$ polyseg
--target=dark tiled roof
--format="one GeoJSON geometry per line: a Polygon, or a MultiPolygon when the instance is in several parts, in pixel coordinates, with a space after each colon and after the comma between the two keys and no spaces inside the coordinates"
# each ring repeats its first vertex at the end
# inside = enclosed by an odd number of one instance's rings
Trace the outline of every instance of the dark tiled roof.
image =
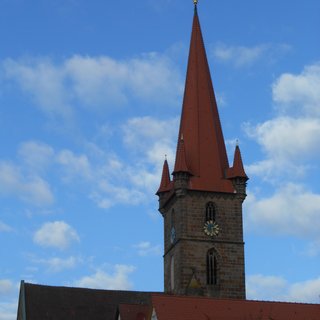
{"type": "Polygon", "coordinates": [[[270,302],[242,300],[224,300],[209,298],[175,296],[152,294],[152,304],[155,309],[158,320],[320,320],[320,304],[287,303],[281,302],[270,302]]]}
{"type": "MultiPolygon", "coordinates": [[[[66,319],[71,320],[114,320],[116,316],[119,304],[151,304],[151,292],[146,292],[124,291],[102,290],[64,287],[37,285],[25,283],[24,289],[26,316],[26,320],[62,320],[66,319]]],[[[19,305],[23,302],[19,300],[19,305]]]]}
{"type": "Polygon", "coordinates": [[[120,304],[119,307],[119,312],[121,319],[122,320],[146,320],[151,318],[152,312],[152,308],[150,305],[146,305],[126,304],[120,304]]]}

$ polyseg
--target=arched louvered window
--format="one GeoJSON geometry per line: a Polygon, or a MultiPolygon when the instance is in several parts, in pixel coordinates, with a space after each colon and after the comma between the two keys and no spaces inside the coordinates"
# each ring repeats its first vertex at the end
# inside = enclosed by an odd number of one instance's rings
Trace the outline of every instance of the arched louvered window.
{"type": "Polygon", "coordinates": [[[206,221],[215,221],[216,210],[215,205],[213,202],[208,202],[206,206],[206,221]]]}
{"type": "Polygon", "coordinates": [[[206,259],[207,261],[207,284],[210,285],[216,285],[218,282],[218,264],[216,255],[214,250],[212,249],[208,251],[206,259]]]}

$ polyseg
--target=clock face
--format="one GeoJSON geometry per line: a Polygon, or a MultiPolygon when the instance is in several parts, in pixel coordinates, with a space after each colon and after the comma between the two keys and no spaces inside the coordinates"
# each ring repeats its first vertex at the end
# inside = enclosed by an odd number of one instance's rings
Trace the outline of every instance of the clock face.
{"type": "Polygon", "coordinates": [[[172,245],[175,241],[176,237],[176,232],[174,227],[172,227],[171,230],[170,235],[170,239],[172,245]]]}
{"type": "Polygon", "coordinates": [[[204,227],[204,233],[209,236],[214,237],[212,236],[217,236],[219,233],[220,229],[219,225],[215,222],[211,220],[207,221],[206,220],[204,227]]]}

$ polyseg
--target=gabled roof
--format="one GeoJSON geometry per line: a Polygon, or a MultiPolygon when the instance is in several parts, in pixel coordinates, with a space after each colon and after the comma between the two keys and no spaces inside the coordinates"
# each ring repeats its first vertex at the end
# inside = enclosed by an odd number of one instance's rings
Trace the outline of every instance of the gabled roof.
{"type": "Polygon", "coordinates": [[[103,290],[77,288],[48,286],[31,284],[22,282],[20,287],[19,308],[18,312],[23,320],[89,320],[112,320],[116,319],[117,312],[119,304],[138,304],[151,305],[151,292],[146,292],[103,290]],[[25,313],[25,319],[23,316],[25,313]]]}
{"type": "Polygon", "coordinates": [[[152,294],[152,304],[155,310],[157,316],[157,320],[242,320],[320,320],[320,305],[316,304],[312,304],[273,302],[252,301],[244,300],[224,300],[209,298],[162,295],[152,294]]]}
{"type": "Polygon", "coordinates": [[[287,303],[240,300],[225,300],[212,298],[179,296],[159,293],[127,291],[105,290],[49,286],[30,284],[21,281],[18,312],[18,319],[27,320],[117,320],[120,316],[120,320],[150,320],[153,309],[158,320],[277,320],[320,320],[320,304],[287,303]]]}
{"type": "Polygon", "coordinates": [[[226,178],[226,172],[229,167],[225,145],[215,96],[212,84],[211,77],[197,11],[195,8],[192,30],[188,63],[185,87],[176,157],[176,161],[181,158],[181,137],[183,137],[185,157],[185,161],[187,168],[192,174],[189,185],[189,189],[233,193],[234,189],[231,181],[226,178]]]}

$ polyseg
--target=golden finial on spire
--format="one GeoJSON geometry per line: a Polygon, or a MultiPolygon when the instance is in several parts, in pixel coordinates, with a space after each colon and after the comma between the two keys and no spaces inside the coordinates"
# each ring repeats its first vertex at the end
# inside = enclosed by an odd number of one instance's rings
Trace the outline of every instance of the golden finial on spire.
{"type": "Polygon", "coordinates": [[[198,4],[198,0],[193,0],[195,6],[196,5],[198,4]]]}

